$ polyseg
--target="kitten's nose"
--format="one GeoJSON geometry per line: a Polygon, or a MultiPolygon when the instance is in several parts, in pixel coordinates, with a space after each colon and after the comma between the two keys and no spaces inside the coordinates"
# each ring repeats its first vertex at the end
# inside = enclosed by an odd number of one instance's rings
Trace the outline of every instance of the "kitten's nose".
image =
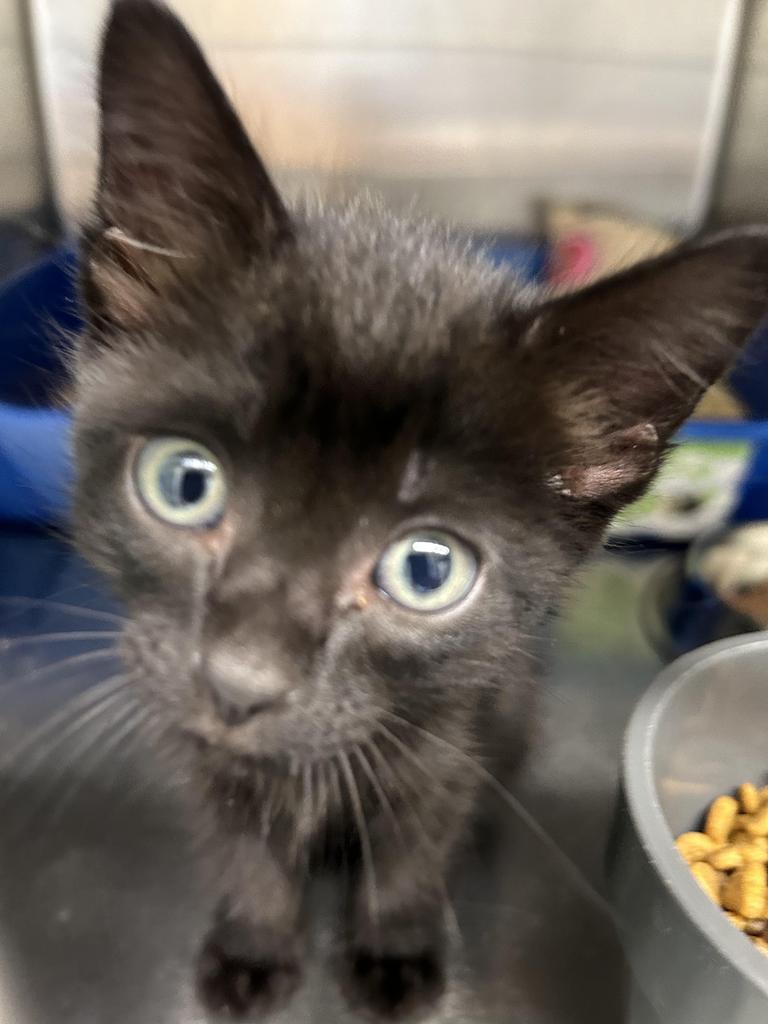
{"type": "Polygon", "coordinates": [[[265,662],[256,664],[243,652],[222,646],[212,650],[205,659],[204,666],[205,679],[213,692],[218,712],[227,724],[236,724],[261,711],[280,702],[290,690],[289,682],[285,674],[278,667],[265,662]]]}

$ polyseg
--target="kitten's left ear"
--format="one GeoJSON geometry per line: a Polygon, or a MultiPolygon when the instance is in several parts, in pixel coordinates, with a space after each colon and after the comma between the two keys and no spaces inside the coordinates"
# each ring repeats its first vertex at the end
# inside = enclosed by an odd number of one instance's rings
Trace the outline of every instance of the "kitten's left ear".
{"type": "Polygon", "coordinates": [[[128,326],[141,321],[155,297],[203,272],[207,275],[227,272],[274,246],[291,233],[288,216],[246,133],[194,40],[175,16],[164,5],[148,0],[115,0],[104,34],[100,61],[99,94],[101,124],[100,165],[93,221],[84,236],[84,293],[92,317],[128,326]]]}
{"type": "Polygon", "coordinates": [[[552,436],[545,439],[544,469],[554,487],[573,500],[597,504],[612,512],[641,493],[657,469],[673,434],[693,410],[702,393],[727,370],[768,310],[768,229],[759,227],[724,232],[686,245],[575,294],[552,301],[539,309],[520,344],[518,373],[543,401],[552,436]]]}

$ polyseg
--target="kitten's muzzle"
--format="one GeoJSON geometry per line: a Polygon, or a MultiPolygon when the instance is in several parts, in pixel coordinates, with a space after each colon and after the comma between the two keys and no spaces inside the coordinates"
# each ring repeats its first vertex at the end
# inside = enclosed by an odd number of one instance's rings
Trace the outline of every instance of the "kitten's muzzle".
{"type": "Polygon", "coordinates": [[[206,656],[201,667],[204,683],[211,693],[218,716],[228,725],[236,725],[261,712],[276,708],[285,703],[293,688],[288,674],[278,665],[268,662],[255,663],[246,651],[224,645],[213,648],[206,656]]]}

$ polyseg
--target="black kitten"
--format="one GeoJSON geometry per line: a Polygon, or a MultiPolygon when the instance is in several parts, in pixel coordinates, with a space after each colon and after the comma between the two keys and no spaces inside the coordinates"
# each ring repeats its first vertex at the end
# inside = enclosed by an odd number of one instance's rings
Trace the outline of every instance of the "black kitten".
{"type": "Polygon", "coordinates": [[[219,910],[199,963],[199,989],[210,1010],[243,1018],[286,998],[300,974],[302,881],[313,856],[342,850],[352,871],[343,980],[351,999],[382,1014],[405,1015],[437,996],[441,989],[445,874],[475,803],[478,750],[489,733],[500,699],[523,708],[531,679],[525,651],[614,514],[648,485],[671,437],[709,382],[720,375],[767,307],[768,239],[757,230],[699,241],[568,298],[537,301],[506,274],[431,222],[401,220],[367,198],[338,209],[285,206],[195,44],[169,11],[146,0],[121,0],[107,27],[101,65],[101,168],[94,215],[83,239],[83,289],[90,323],[76,350],[74,402],[78,468],[76,520],[80,548],[112,579],[129,612],[122,650],[158,720],[187,742],[222,841],[219,910]]]}

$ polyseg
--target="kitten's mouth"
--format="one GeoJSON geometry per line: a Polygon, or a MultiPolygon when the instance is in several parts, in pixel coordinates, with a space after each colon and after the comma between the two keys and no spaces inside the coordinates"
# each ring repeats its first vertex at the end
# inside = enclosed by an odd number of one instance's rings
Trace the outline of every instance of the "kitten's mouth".
{"type": "Polygon", "coordinates": [[[252,760],[296,760],[306,764],[327,761],[342,751],[351,751],[368,742],[375,731],[375,721],[369,716],[357,715],[351,720],[346,720],[343,729],[339,726],[340,715],[329,714],[327,709],[295,708],[283,704],[234,721],[228,721],[212,710],[202,710],[192,719],[182,725],[181,732],[196,743],[232,756],[252,760]]]}

